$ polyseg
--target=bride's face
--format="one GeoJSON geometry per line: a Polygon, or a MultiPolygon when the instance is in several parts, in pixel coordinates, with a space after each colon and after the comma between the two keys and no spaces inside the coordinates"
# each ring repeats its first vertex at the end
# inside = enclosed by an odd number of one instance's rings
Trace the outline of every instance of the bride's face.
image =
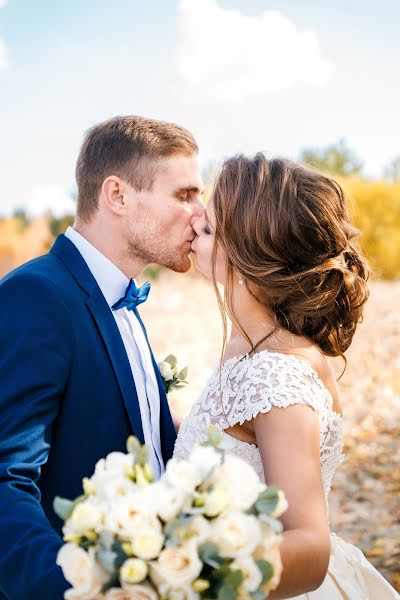
{"type": "MultiPolygon", "coordinates": [[[[192,220],[191,224],[196,234],[196,236],[191,245],[193,253],[195,254],[195,260],[197,269],[208,278],[212,280],[212,254],[215,241],[215,218],[211,200],[207,206],[205,214],[192,220]]],[[[217,252],[215,276],[218,283],[224,284],[226,276],[225,259],[225,254],[219,244],[217,252]]]]}

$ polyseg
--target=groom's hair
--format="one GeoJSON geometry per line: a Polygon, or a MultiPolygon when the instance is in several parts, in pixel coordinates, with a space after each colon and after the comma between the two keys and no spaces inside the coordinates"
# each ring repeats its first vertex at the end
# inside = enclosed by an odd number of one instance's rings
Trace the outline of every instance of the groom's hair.
{"type": "Polygon", "coordinates": [[[139,191],[151,189],[157,168],[157,160],[177,154],[188,156],[198,153],[198,147],[194,138],[190,132],[177,124],[135,116],[117,116],[93,127],[87,131],[81,148],[76,167],[76,177],[78,189],[77,204],[77,215],[88,223],[97,210],[99,194],[104,181],[108,176],[115,175],[126,181],[139,191]]]}

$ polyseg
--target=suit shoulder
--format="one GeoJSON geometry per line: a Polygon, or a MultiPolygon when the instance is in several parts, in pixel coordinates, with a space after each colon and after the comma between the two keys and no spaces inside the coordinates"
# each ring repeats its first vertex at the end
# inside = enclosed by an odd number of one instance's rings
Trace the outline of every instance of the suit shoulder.
{"type": "Polygon", "coordinates": [[[37,282],[39,284],[52,286],[60,279],[60,271],[65,270],[62,264],[51,252],[23,264],[6,274],[0,281],[0,288],[5,285],[10,285],[10,281],[17,285],[21,284],[37,282]]]}

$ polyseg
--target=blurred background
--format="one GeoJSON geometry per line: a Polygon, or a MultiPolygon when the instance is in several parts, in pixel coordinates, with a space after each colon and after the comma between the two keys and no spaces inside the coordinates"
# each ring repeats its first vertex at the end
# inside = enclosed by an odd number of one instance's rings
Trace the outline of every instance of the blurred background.
{"type": "MultiPolygon", "coordinates": [[[[337,474],[331,497],[331,521],[333,530],[359,546],[389,580],[400,590],[400,110],[400,5],[397,0],[318,2],[314,0],[122,0],[92,0],[55,3],[49,0],[0,0],[0,277],[18,265],[47,251],[57,235],[73,222],[76,192],[73,169],[85,129],[116,114],[135,114],[179,122],[193,132],[199,144],[202,173],[208,190],[222,158],[238,151],[251,153],[262,150],[270,157],[281,156],[308,163],[337,176],[350,197],[352,217],[362,233],[360,243],[373,268],[372,292],[364,320],[348,353],[349,367],[341,380],[346,428],[346,459],[337,474]]],[[[150,266],[143,277],[154,282],[150,299],[142,309],[157,358],[173,352],[183,366],[188,364],[190,385],[172,396],[173,409],[184,416],[200,392],[220,353],[221,331],[218,311],[211,287],[194,269],[184,277],[150,266]]],[[[339,374],[342,364],[332,360],[339,374]]]]}

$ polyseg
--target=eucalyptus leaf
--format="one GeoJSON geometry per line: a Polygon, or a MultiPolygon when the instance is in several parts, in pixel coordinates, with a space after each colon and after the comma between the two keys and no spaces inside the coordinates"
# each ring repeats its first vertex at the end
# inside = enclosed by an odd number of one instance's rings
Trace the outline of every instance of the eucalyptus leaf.
{"type": "Polygon", "coordinates": [[[199,550],[199,554],[202,562],[214,568],[218,568],[224,560],[218,555],[218,546],[211,542],[206,542],[200,546],[199,550]]]}
{"type": "Polygon", "coordinates": [[[272,578],[274,571],[273,567],[269,561],[260,559],[262,560],[257,560],[256,563],[258,567],[262,574],[263,579],[261,585],[265,584],[266,583],[272,578]]]}
{"type": "Polygon", "coordinates": [[[218,593],[217,599],[220,600],[236,600],[237,594],[235,588],[229,586],[223,585],[220,589],[218,593]]]}
{"type": "Polygon", "coordinates": [[[209,425],[207,432],[209,444],[214,447],[218,447],[222,440],[222,434],[219,429],[212,425],[209,425]]]}
{"type": "Polygon", "coordinates": [[[186,380],[188,373],[188,367],[185,367],[178,373],[177,378],[182,381],[186,380]]]}
{"type": "Polygon", "coordinates": [[[266,513],[263,513],[259,515],[260,520],[268,524],[275,533],[282,533],[283,529],[283,525],[281,521],[273,517],[266,513]]]}
{"type": "Polygon", "coordinates": [[[127,449],[128,453],[132,454],[135,456],[140,449],[141,445],[138,439],[134,436],[129,436],[127,442],[127,449]]]}
{"type": "Polygon", "coordinates": [[[115,563],[117,558],[117,554],[113,551],[105,550],[100,550],[96,552],[96,558],[99,563],[106,572],[110,574],[114,574],[116,570],[116,566],[115,563]]]}
{"type": "Polygon", "coordinates": [[[279,500],[278,489],[274,486],[270,486],[261,492],[255,504],[257,510],[262,513],[271,513],[275,509],[277,505],[279,500]]]}
{"type": "Polygon", "coordinates": [[[107,582],[103,585],[101,589],[101,593],[105,594],[109,589],[113,588],[117,588],[121,585],[120,584],[119,578],[117,573],[113,573],[107,582]]]}
{"type": "Polygon", "coordinates": [[[263,590],[259,589],[255,591],[250,593],[250,597],[254,599],[255,600],[264,600],[265,598],[265,593],[263,590]]]}
{"type": "Polygon", "coordinates": [[[236,589],[238,588],[243,581],[244,577],[242,571],[240,570],[231,570],[229,574],[226,578],[225,580],[225,584],[236,589]]]}
{"type": "Polygon", "coordinates": [[[111,550],[115,539],[113,533],[107,530],[102,530],[100,533],[99,539],[99,543],[103,549],[107,550],[111,550]]]}
{"type": "Polygon", "coordinates": [[[70,514],[70,510],[73,504],[73,501],[69,500],[56,496],[53,502],[53,509],[56,514],[65,522],[70,514]]]}
{"type": "Polygon", "coordinates": [[[167,362],[171,367],[172,368],[176,367],[177,363],[177,359],[174,355],[170,354],[168,357],[167,356],[163,362],[167,362]]]}

